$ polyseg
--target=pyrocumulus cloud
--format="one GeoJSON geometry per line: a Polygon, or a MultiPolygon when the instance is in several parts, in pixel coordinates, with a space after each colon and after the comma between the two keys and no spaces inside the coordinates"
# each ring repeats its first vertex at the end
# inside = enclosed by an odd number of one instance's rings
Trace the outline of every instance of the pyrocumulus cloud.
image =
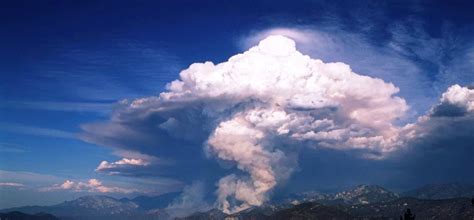
{"type": "MultiPolygon", "coordinates": [[[[110,123],[85,124],[82,138],[87,141],[129,150],[128,145],[137,145],[139,139],[144,146],[134,149],[144,154],[156,154],[150,146],[156,143],[174,143],[169,140],[200,141],[209,156],[232,163],[243,172],[233,173],[223,177],[217,183],[218,204],[227,214],[262,204],[267,200],[269,192],[280,182],[288,178],[297,164],[294,155],[301,146],[362,152],[364,158],[381,159],[406,145],[412,138],[422,135],[427,120],[437,115],[452,113],[450,107],[446,110],[445,106],[454,105],[464,112],[473,110],[472,90],[455,85],[444,94],[440,104],[432,109],[430,114],[419,119],[423,125],[413,124],[398,127],[397,120],[404,117],[409,108],[404,99],[397,96],[399,89],[391,83],[375,78],[354,73],[349,66],[343,63],[327,63],[300,53],[293,40],[279,35],[266,38],[244,53],[233,56],[226,62],[215,64],[211,62],[194,63],[180,73],[180,78],[168,84],[167,91],[156,97],[143,98],[132,101],[123,100],[113,114],[110,123]]],[[[130,158],[116,163],[102,163],[102,167],[119,166],[142,163],[130,158]]]]}

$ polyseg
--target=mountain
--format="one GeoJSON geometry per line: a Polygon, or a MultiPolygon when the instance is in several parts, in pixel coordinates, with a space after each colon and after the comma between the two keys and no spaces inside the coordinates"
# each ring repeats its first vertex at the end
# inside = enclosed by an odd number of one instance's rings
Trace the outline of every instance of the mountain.
{"type": "Polygon", "coordinates": [[[304,192],[301,192],[292,194],[285,196],[281,196],[277,198],[272,201],[273,204],[291,204],[295,205],[307,202],[313,202],[317,201],[323,203],[332,203],[333,201],[334,195],[332,194],[327,194],[316,191],[308,191],[304,192]]]}
{"type": "Polygon", "coordinates": [[[127,201],[121,201],[111,197],[105,196],[85,196],[71,201],[67,201],[53,207],[57,209],[57,210],[62,216],[66,214],[75,215],[77,216],[86,214],[89,215],[107,215],[126,214],[130,214],[135,213],[139,206],[133,202],[127,201]]]}
{"type": "MultiPolygon", "coordinates": [[[[206,212],[197,213],[182,219],[191,220],[202,220],[206,219],[217,220],[258,220],[281,219],[365,219],[369,220],[398,219],[409,208],[417,215],[417,219],[474,219],[474,206],[468,198],[443,199],[432,200],[403,197],[382,187],[374,185],[360,185],[351,189],[336,193],[326,194],[313,191],[295,194],[289,197],[264,206],[250,208],[234,214],[227,215],[216,209],[206,212]]],[[[453,187],[435,187],[433,191],[439,190],[439,195],[447,195],[443,192],[456,192],[451,194],[451,196],[460,195],[465,195],[469,188],[453,187]],[[453,188],[461,190],[444,190],[453,188]]],[[[417,192],[424,192],[428,188],[422,187],[417,192]]]]}
{"type": "Polygon", "coordinates": [[[385,202],[397,199],[399,195],[384,188],[376,185],[359,185],[352,189],[345,191],[339,192],[334,195],[333,200],[340,200],[344,201],[344,203],[352,205],[357,204],[367,204],[381,202],[385,202]]]}
{"type": "Polygon", "coordinates": [[[9,212],[7,213],[0,213],[0,219],[13,220],[58,220],[60,219],[50,214],[45,213],[27,214],[20,212],[9,212]]]}
{"type": "Polygon", "coordinates": [[[129,201],[134,203],[138,205],[141,209],[146,210],[160,209],[165,208],[176,198],[180,195],[180,192],[171,192],[173,193],[168,193],[157,196],[152,196],[154,197],[148,196],[139,196],[134,198],[130,200],[126,198],[121,199],[121,201],[125,201],[123,202],[129,201]]]}
{"type": "Polygon", "coordinates": [[[227,215],[221,211],[217,209],[212,209],[206,212],[198,212],[186,217],[180,218],[175,219],[177,220],[221,220],[226,219],[227,215]]]}
{"type": "Polygon", "coordinates": [[[293,219],[322,219],[320,220],[326,219],[337,220],[354,219],[351,215],[345,211],[337,207],[327,206],[319,203],[311,202],[309,203],[305,203],[294,206],[294,207],[278,211],[271,215],[268,219],[282,220],[293,219]]]}
{"type": "Polygon", "coordinates": [[[403,197],[412,197],[422,199],[444,199],[455,198],[466,197],[471,198],[469,197],[474,197],[474,185],[467,185],[456,183],[452,183],[448,184],[434,184],[426,185],[420,188],[412,190],[402,193],[403,197]]]}
{"type": "Polygon", "coordinates": [[[386,202],[359,205],[343,206],[338,207],[356,217],[384,219],[399,219],[399,216],[408,208],[410,208],[413,214],[416,214],[416,219],[454,219],[458,220],[465,219],[474,219],[474,205],[472,205],[470,199],[463,198],[436,200],[424,200],[413,198],[402,198],[386,202]]]}
{"type": "MultiPolygon", "coordinates": [[[[469,196],[472,188],[468,186],[457,184],[444,184],[442,185],[429,185],[400,194],[404,196],[413,196],[411,197],[401,197],[395,193],[375,185],[360,185],[348,190],[326,194],[313,191],[295,194],[278,202],[274,201],[263,206],[250,208],[234,214],[228,215],[217,209],[212,209],[206,212],[199,212],[181,219],[192,220],[229,220],[233,219],[246,220],[293,219],[397,219],[409,207],[418,219],[474,219],[474,207],[469,198],[442,199],[442,198],[463,197],[469,196]]],[[[108,220],[121,220],[138,219],[145,220],[172,219],[166,208],[179,194],[175,192],[154,197],[142,196],[131,199],[125,198],[121,199],[105,196],[86,196],[70,201],[51,206],[27,206],[2,210],[0,212],[16,215],[18,217],[8,219],[31,219],[35,220],[42,216],[34,213],[49,213],[63,220],[91,220],[95,219],[108,220]],[[29,216],[24,218],[20,214],[29,216]]]]}
{"type": "MultiPolygon", "coordinates": [[[[399,195],[384,188],[376,185],[360,185],[348,190],[336,193],[328,194],[321,193],[313,191],[300,193],[291,196],[281,201],[288,203],[290,203],[294,205],[309,202],[316,202],[327,205],[348,204],[348,205],[359,204],[366,204],[378,202],[387,201],[393,200],[399,198],[399,195]]],[[[278,203],[282,203],[280,200],[278,203]]]]}
{"type": "Polygon", "coordinates": [[[240,219],[238,220],[245,219],[268,219],[277,212],[283,210],[290,208],[294,207],[293,206],[292,204],[281,204],[279,205],[266,205],[258,207],[253,207],[228,216],[227,218],[230,219],[240,219]]]}
{"type": "Polygon", "coordinates": [[[381,220],[398,219],[405,212],[407,208],[411,209],[412,213],[416,215],[416,219],[439,219],[468,220],[474,219],[474,207],[469,199],[464,198],[437,200],[424,200],[412,198],[399,198],[386,202],[380,202],[367,204],[347,205],[326,205],[315,202],[309,202],[300,204],[274,211],[265,210],[265,208],[255,208],[246,210],[230,215],[226,215],[220,211],[215,209],[208,212],[198,213],[179,220],[288,220],[310,219],[357,220],[365,219],[368,220],[381,220]]]}
{"type": "Polygon", "coordinates": [[[138,197],[131,200],[129,199],[116,199],[112,197],[95,195],[96,196],[85,196],[71,201],[67,201],[53,206],[28,206],[6,209],[0,211],[5,212],[17,211],[29,214],[41,212],[50,213],[63,219],[83,220],[84,219],[134,219],[167,219],[169,217],[165,211],[161,210],[161,208],[165,207],[164,203],[170,200],[171,195],[167,195],[163,198],[149,197],[138,197]]]}
{"type": "Polygon", "coordinates": [[[30,214],[39,212],[43,212],[50,213],[56,216],[63,217],[78,219],[82,219],[82,216],[98,216],[121,215],[128,215],[133,213],[137,210],[138,206],[134,203],[130,202],[123,202],[114,198],[106,196],[86,196],[70,201],[66,201],[62,203],[56,205],[50,206],[29,206],[14,208],[7,209],[2,211],[18,211],[30,214]]]}
{"type": "Polygon", "coordinates": [[[411,209],[412,213],[416,214],[416,219],[452,219],[461,220],[463,219],[470,220],[474,219],[474,206],[468,198],[462,198],[435,200],[425,200],[413,198],[396,198],[389,201],[376,202],[367,204],[343,205],[324,205],[316,203],[304,203],[291,208],[282,210],[274,213],[269,219],[376,219],[380,220],[385,219],[398,219],[405,212],[407,208],[411,209]]]}
{"type": "Polygon", "coordinates": [[[251,208],[240,212],[229,215],[227,215],[218,210],[212,210],[208,212],[201,213],[197,213],[187,217],[178,219],[179,220],[289,220],[293,219],[297,220],[302,219],[322,219],[320,220],[329,219],[334,220],[357,219],[344,210],[336,206],[328,206],[314,202],[308,202],[292,206],[291,206],[277,210],[272,210],[272,208],[266,207],[251,208]]]}

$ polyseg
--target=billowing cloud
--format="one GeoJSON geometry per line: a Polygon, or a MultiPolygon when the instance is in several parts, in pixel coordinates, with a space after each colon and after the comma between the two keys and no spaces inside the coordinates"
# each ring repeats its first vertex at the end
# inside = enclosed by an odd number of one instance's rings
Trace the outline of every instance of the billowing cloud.
{"type": "MultiPolygon", "coordinates": [[[[249,175],[232,174],[221,179],[218,184],[218,205],[228,213],[264,203],[269,192],[280,181],[288,178],[296,164],[292,155],[302,144],[315,148],[321,147],[341,150],[356,149],[363,151],[365,156],[380,158],[399,147],[400,128],[394,124],[409,109],[403,98],[394,95],[400,90],[392,84],[376,78],[356,74],[345,63],[325,63],[297,52],[294,41],[282,36],[270,36],[244,53],[233,56],[226,62],[215,65],[210,62],[196,63],[180,73],[180,79],[168,84],[168,90],[157,97],[144,98],[131,101],[123,100],[109,122],[84,125],[82,138],[87,141],[150,155],[170,154],[169,148],[178,148],[182,145],[204,143],[207,154],[232,163],[249,175]]],[[[103,167],[112,165],[107,162],[103,167]]]]}
{"type": "Polygon", "coordinates": [[[373,77],[380,78],[393,83],[400,88],[399,96],[404,97],[411,108],[407,115],[405,123],[415,120],[418,116],[423,114],[437,101],[437,97],[451,85],[471,83],[474,79],[473,69],[473,47],[472,40],[457,32],[449,23],[440,27],[440,35],[433,35],[420,20],[420,17],[412,17],[408,20],[403,19],[395,21],[390,20],[381,22],[365,21],[358,15],[352,15],[350,26],[345,26],[344,21],[331,19],[321,23],[304,24],[284,26],[271,26],[265,29],[259,28],[241,37],[240,43],[243,49],[249,48],[268,36],[278,34],[294,39],[297,43],[298,49],[304,53],[327,62],[343,62],[349,65],[356,72],[373,77]],[[380,34],[385,35],[381,39],[380,34]]]}

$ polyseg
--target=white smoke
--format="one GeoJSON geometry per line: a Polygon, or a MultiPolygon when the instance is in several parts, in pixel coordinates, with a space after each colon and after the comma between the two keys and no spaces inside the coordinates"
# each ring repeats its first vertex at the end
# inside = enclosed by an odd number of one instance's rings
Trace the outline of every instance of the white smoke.
{"type": "Polygon", "coordinates": [[[184,187],[181,195],[174,199],[165,209],[165,210],[173,219],[187,216],[192,214],[196,212],[208,211],[211,207],[205,200],[205,186],[203,182],[198,181],[184,187]]]}

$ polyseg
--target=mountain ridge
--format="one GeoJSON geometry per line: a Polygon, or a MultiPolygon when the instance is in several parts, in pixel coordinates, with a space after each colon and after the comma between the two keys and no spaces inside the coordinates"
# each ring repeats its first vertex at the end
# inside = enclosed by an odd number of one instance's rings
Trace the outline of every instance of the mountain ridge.
{"type": "MultiPolygon", "coordinates": [[[[228,216],[218,209],[212,209],[206,212],[200,212],[181,219],[223,219],[228,218],[249,219],[279,219],[278,215],[287,216],[295,215],[300,216],[310,216],[323,218],[313,211],[318,210],[323,213],[332,213],[336,217],[342,217],[346,216],[357,217],[378,216],[370,213],[376,213],[391,216],[401,212],[403,208],[414,207],[414,211],[419,212],[419,209],[426,209],[430,210],[432,205],[436,206],[445,207],[443,212],[447,216],[454,215],[448,209],[464,210],[466,217],[471,215],[469,208],[466,204],[470,201],[466,198],[444,199],[425,199],[426,192],[436,192],[441,195],[446,196],[469,195],[471,187],[460,187],[456,185],[444,184],[442,188],[438,185],[428,185],[409,191],[398,194],[377,185],[366,185],[362,184],[336,193],[321,193],[314,191],[304,192],[280,202],[270,202],[263,206],[250,208],[228,216]],[[390,212],[383,207],[391,207],[396,213],[390,212]],[[420,196],[419,198],[406,197],[411,195],[420,196]]],[[[107,219],[172,219],[165,209],[180,193],[168,193],[156,197],[140,196],[131,199],[125,198],[117,199],[113,197],[102,195],[93,195],[80,197],[76,199],[49,206],[26,206],[0,210],[0,212],[7,212],[18,211],[28,214],[33,214],[41,212],[49,213],[63,219],[107,219]]],[[[420,212],[425,216],[436,216],[432,211],[424,214],[420,212]]]]}

